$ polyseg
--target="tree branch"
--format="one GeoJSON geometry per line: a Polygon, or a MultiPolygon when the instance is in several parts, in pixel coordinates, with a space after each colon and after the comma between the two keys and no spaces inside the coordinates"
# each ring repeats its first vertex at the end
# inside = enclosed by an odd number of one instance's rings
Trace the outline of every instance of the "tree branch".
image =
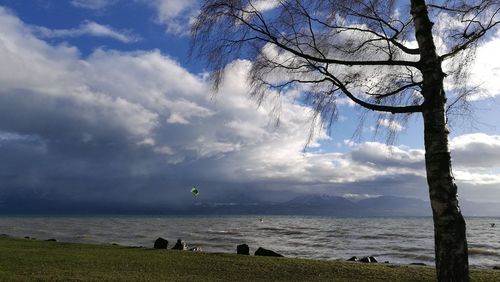
{"type": "Polygon", "coordinates": [[[376,96],[377,99],[381,99],[387,97],[392,96],[401,92],[409,88],[417,86],[420,86],[424,83],[422,82],[415,82],[403,86],[393,91],[386,93],[382,94],[370,93],[367,92],[366,94],[374,96],[376,96]]]}

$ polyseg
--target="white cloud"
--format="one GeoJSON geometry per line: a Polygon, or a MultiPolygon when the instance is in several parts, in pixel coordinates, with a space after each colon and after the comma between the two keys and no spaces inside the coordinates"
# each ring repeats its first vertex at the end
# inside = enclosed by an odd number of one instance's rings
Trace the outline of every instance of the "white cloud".
{"type": "Polygon", "coordinates": [[[497,80],[500,76],[500,54],[498,50],[500,50],[500,31],[498,31],[492,38],[483,45],[478,47],[476,59],[472,68],[472,77],[471,77],[473,84],[479,85],[481,91],[475,95],[471,96],[469,100],[477,100],[500,95],[500,85],[497,80]]]}
{"type": "Polygon", "coordinates": [[[273,9],[279,6],[280,5],[280,1],[276,0],[258,0],[256,1],[250,1],[252,7],[256,10],[262,12],[268,11],[273,9]]]}
{"type": "Polygon", "coordinates": [[[355,201],[357,201],[372,198],[376,198],[382,196],[380,195],[376,195],[364,194],[360,194],[346,193],[348,194],[343,194],[342,197],[355,201]]]}
{"type": "Polygon", "coordinates": [[[492,185],[492,184],[499,185],[500,183],[500,175],[496,174],[482,173],[476,173],[468,171],[460,170],[459,169],[454,171],[454,175],[456,179],[459,183],[463,183],[472,184],[473,186],[492,185]]]}
{"type": "Polygon", "coordinates": [[[380,121],[379,119],[379,125],[380,125],[387,128],[391,131],[395,132],[399,132],[403,130],[404,128],[400,123],[394,120],[385,119],[381,119],[380,121]]]}
{"type": "Polygon", "coordinates": [[[172,123],[189,124],[189,119],[194,117],[205,118],[210,116],[214,114],[214,112],[197,104],[183,98],[175,101],[165,100],[165,106],[171,109],[171,113],[169,119],[168,117],[167,122],[172,123]]]}
{"type": "Polygon", "coordinates": [[[424,167],[424,159],[425,151],[417,149],[412,149],[402,146],[398,147],[375,142],[365,142],[356,146],[351,153],[352,159],[360,163],[371,164],[375,166],[388,167],[411,167],[422,170],[424,167]]]}
{"type": "Polygon", "coordinates": [[[135,0],[137,1],[146,3],[152,7],[156,10],[156,20],[157,22],[166,26],[166,32],[174,34],[178,34],[182,35],[187,33],[189,30],[191,21],[197,10],[198,1],[194,0],[135,0]]]}
{"type": "MultiPolygon", "coordinates": [[[[477,87],[476,92],[466,98],[470,101],[476,101],[500,95],[500,87],[496,80],[500,75],[500,55],[498,51],[500,48],[500,31],[495,32],[491,29],[488,34],[479,41],[479,45],[475,53],[476,57],[471,65],[466,67],[470,68],[470,77],[464,78],[469,80],[462,82],[470,87],[477,87]]],[[[454,17],[446,13],[440,13],[436,20],[436,24],[434,28],[436,32],[434,37],[439,55],[449,53],[452,46],[450,42],[455,42],[449,38],[455,37],[449,33],[465,30],[468,24],[459,15],[454,17]]],[[[443,66],[443,71],[449,74],[453,71],[465,67],[460,64],[469,59],[463,56],[465,52],[461,52],[452,59],[444,61],[443,66]]],[[[444,80],[446,89],[451,92],[464,85],[455,85],[455,81],[449,77],[444,80]]]]}
{"type": "Polygon", "coordinates": [[[277,0],[257,0],[255,1],[249,1],[248,5],[244,8],[245,13],[242,13],[242,17],[247,20],[254,16],[253,12],[258,11],[256,12],[264,13],[273,9],[279,6],[280,2],[277,0]]]}
{"type": "Polygon", "coordinates": [[[104,8],[116,2],[116,0],[71,0],[71,5],[72,5],[79,8],[83,8],[95,10],[99,10],[104,8]]]}
{"type": "MultiPolygon", "coordinates": [[[[46,101],[65,101],[69,103],[68,107],[74,107],[74,115],[79,120],[87,124],[97,124],[107,123],[116,127],[124,129],[137,136],[147,136],[151,130],[157,126],[158,115],[139,104],[118,95],[112,95],[104,89],[94,89],[93,85],[86,80],[86,72],[90,66],[89,62],[80,61],[79,54],[75,48],[62,46],[53,47],[31,35],[30,30],[17,19],[4,10],[0,8],[0,23],[2,27],[0,34],[0,56],[3,63],[0,69],[0,91],[11,94],[14,99],[24,99],[20,93],[16,97],[13,93],[23,91],[30,93],[36,97],[46,97],[46,101]]],[[[44,110],[40,104],[40,113],[44,110]]],[[[31,114],[37,114],[36,110],[31,114]]],[[[52,113],[50,109],[46,110],[52,113]]]]}
{"type": "Polygon", "coordinates": [[[85,21],[78,28],[68,29],[49,29],[45,27],[37,26],[32,27],[35,33],[42,38],[58,38],[87,36],[106,37],[110,38],[126,43],[135,42],[139,40],[138,36],[134,35],[127,31],[117,31],[108,26],[99,24],[95,22],[91,21],[85,21]]]}

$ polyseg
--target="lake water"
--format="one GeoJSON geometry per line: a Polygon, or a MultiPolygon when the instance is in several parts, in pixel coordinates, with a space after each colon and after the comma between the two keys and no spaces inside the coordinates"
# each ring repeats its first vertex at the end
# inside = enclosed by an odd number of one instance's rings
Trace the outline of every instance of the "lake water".
{"type": "MultiPolygon", "coordinates": [[[[0,217],[0,233],[18,237],[30,236],[39,239],[55,238],[59,241],[104,244],[116,243],[122,245],[152,247],[155,239],[159,236],[169,240],[169,246],[173,246],[177,238],[181,238],[191,247],[198,246],[207,252],[216,252],[235,253],[236,245],[244,243],[248,244],[252,253],[259,247],[271,249],[288,257],[333,260],[339,259],[344,260],[352,256],[376,256],[380,262],[386,261],[403,264],[419,262],[433,265],[433,226],[431,217],[385,218],[350,218],[295,216],[211,216],[207,217],[195,216],[119,216],[71,217],[10,217],[0,217]]],[[[500,264],[500,218],[467,218],[470,265],[488,268],[500,264]],[[489,223],[496,223],[496,227],[491,227],[489,223]]]]}

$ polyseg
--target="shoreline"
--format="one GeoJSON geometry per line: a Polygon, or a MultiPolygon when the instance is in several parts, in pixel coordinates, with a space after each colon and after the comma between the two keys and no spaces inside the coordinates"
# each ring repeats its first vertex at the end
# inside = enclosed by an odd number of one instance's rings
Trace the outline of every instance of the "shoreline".
{"type": "MultiPolygon", "coordinates": [[[[432,224],[430,220],[419,218],[386,218],[380,219],[358,218],[290,217],[250,217],[246,216],[216,217],[211,216],[183,217],[162,217],[158,216],[138,217],[96,217],[78,218],[65,216],[56,218],[51,217],[3,218],[0,222],[2,226],[0,233],[6,233],[12,236],[21,238],[27,235],[41,239],[55,238],[60,241],[88,244],[106,244],[115,243],[125,246],[139,246],[152,247],[155,239],[161,237],[168,239],[172,245],[178,237],[184,239],[191,248],[197,246],[208,252],[236,253],[237,244],[248,244],[252,253],[259,247],[267,248],[291,258],[299,258],[319,260],[346,260],[352,257],[375,256],[379,262],[389,261],[390,263],[405,265],[413,263],[423,263],[434,266],[433,241],[431,231],[432,224]]],[[[470,264],[474,267],[489,269],[499,265],[498,233],[489,226],[490,219],[472,220],[469,226],[470,233],[470,264]]]]}
{"type": "MultiPolygon", "coordinates": [[[[20,237],[7,234],[0,234],[0,239],[5,238],[19,240],[23,240],[39,242],[55,242],[65,244],[67,244],[101,246],[115,246],[127,248],[150,250],[155,250],[154,245],[154,240],[151,240],[151,246],[133,245],[120,244],[115,242],[80,242],[76,240],[74,241],[63,241],[53,238],[42,239],[28,236],[20,237]]],[[[416,261],[411,263],[402,263],[386,261],[367,262],[363,262],[358,259],[374,256],[368,255],[365,257],[358,257],[354,256],[350,258],[334,258],[328,259],[297,257],[292,257],[282,256],[289,259],[297,259],[317,261],[356,263],[357,264],[372,264],[396,266],[404,266],[427,267],[435,268],[435,265],[416,261]],[[356,262],[351,260],[356,257],[356,262]]],[[[210,254],[216,254],[237,255],[236,250],[236,246],[235,244],[233,253],[229,252],[215,251],[205,251],[196,246],[191,246],[200,249],[195,251],[189,250],[183,250],[186,252],[196,252],[210,254]]],[[[500,261],[499,264],[494,266],[482,265],[470,265],[469,268],[473,270],[500,270],[500,261]]],[[[249,257],[254,257],[256,256],[250,253],[249,257]]],[[[173,245],[171,245],[168,250],[170,250],[173,245]]],[[[173,240],[169,242],[175,241],[173,240]]]]}

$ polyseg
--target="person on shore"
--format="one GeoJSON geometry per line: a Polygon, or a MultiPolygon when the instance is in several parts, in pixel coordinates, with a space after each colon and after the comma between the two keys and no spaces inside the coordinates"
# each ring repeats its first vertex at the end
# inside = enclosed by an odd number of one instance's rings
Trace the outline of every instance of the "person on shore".
{"type": "Polygon", "coordinates": [[[186,250],[187,248],[186,244],[179,238],[176,243],[172,249],[173,250],[186,250]]]}

